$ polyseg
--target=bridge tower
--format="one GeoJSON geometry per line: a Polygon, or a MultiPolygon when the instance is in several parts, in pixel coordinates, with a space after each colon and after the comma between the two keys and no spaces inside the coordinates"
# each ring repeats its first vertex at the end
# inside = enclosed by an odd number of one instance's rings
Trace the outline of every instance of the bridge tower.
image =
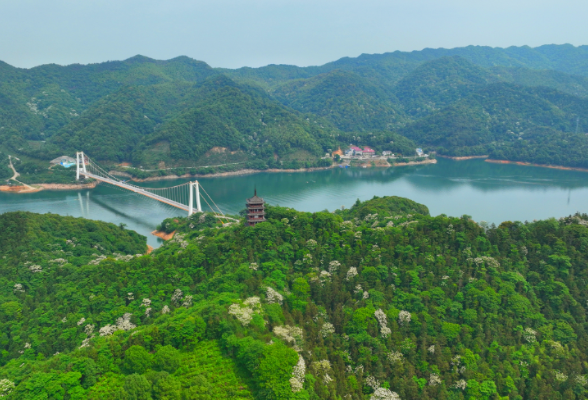
{"type": "Polygon", "coordinates": [[[196,212],[202,212],[200,197],[199,185],[199,181],[189,182],[189,205],[188,210],[189,216],[193,214],[194,212],[193,206],[194,192],[196,193],[196,212]]]}
{"type": "Polygon", "coordinates": [[[81,171],[85,173],[87,172],[86,167],[86,158],[83,152],[76,152],[76,180],[78,180],[79,182],[80,176],[80,171],[81,171]]]}

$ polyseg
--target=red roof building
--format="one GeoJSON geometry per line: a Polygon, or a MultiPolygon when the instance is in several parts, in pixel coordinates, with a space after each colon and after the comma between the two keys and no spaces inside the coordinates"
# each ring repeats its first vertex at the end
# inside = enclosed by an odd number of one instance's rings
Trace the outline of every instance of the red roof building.
{"type": "Polygon", "coordinates": [[[369,147],[365,146],[363,150],[364,155],[365,154],[368,154],[375,155],[375,150],[374,150],[369,147]]]}

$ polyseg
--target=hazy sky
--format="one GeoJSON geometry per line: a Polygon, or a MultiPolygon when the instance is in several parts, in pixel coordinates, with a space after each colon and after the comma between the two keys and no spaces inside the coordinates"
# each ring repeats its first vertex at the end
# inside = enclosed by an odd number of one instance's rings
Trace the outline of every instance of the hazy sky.
{"type": "Polygon", "coordinates": [[[260,66],[270,64],[318,65],[346,56],[357,56],[362,53],[380,53],[398,50],[407,51],[443,47],[447,48],[470,45],[511,46],[571,43],[575,45],[588,44],[588,0],[573,0],[348,0],[210,0],[0,0],[0,59],[15,66],[26,67],[49,63],[63,64],[96,62],[125,59],[137,54],[159,59],[167,59],[182,55],[205,61],[214,67],[260,66]]]}

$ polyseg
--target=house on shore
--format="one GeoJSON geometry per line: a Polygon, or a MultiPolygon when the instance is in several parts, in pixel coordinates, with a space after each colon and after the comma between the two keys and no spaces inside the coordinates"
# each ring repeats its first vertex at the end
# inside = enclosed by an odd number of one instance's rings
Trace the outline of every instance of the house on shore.
{"type": "Polygon", "coordinates": [[[384,156],[394,156],[394,154],[390,151],[383,151],[382,154],[384,156]]]}
{"type": "Polygon", "coordinates": [[[422,149],[420,148],[416,148],[416,153],[418,157],[423,157],[424,155],[424,153],[422,149]]]}
{"type": "Polygon", "coordinates": [[[375,154],[375,150],[367,146],[364,146],[363,153],[363,155],[374,156],[375,154]]]}

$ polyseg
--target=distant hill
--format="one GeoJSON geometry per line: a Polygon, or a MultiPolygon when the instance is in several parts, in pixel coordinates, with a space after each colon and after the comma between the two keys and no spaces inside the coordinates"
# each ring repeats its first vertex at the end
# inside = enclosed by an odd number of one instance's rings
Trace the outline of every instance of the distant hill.
{"type": "Polygon", "coordinates": [[[263,158],[284,157],[296,149],[302,149],[314,156],[321,155],[320,137],[326,137],[333,128],[308,121],[285,107],[262,91],[237,83],[220,74],[197,83],[181,82],[167,83],[150,86],[128,86],[109,96],[88,109],[79,119],[63,128],[61,132],[50,140],[50,144],[73,150],[80,147],[97,159],[113,161],[133,161],[139,164],[157,165],[160,161],[169,164],[185,163],[192,165],[207,152],[217,146],[232,152],[240,152],[247,158],[263,158]]]}
{"type": "Polygon", "coordinates": [[[588,97],[588,77],[569,74],[554,70],[537,70],[520,67],[503,67],[500,66],[491,68],[488,70],[495,74],[497,78],[504,81],[532,87],[537,86],[546,86],[579,97],[588,97]]]}
{"type": "Polygon", "coordinates": [[[293,80],[277,88],[273,95],[284,104],[302,112],[309,112],[328,119],[338,128],[345,131],[360,131],[372,129],[388,130],[398,126],[405,120],[404,112],[397,98],[389,91],[354,73],[340,70],[335,70],[330,72],[306,79],[293,80]]]}
{"type": "MultiPolygon", "coordinates": [[[[499,151],[504,146],[552,146],[565,135],[576,135],[576,125],[581,133],[574,141],[575,145],[561,143],[557,146],[563,150],[582,144],[582,148],[588,148],[588,137],[583,134],[586,124],[580,127],[579,120],[588,121],[588,100],[580,98],[548,88],[530,88],[504,83],[500,83],[483,87],[469,96],[402,129],[400,133],[417,142],[436,147],[442,153],[452,155],[486,154],[499,151]]],[[[588,165],[582,155],[573,156],[566,150],[567,154],[557,158],[565,165],[588,165]]],[[[554,163],[554,159],[543,158],[544,163],[554,163]]],[[[509,159],[520,159],[513,156],[511,150],[509,159]]]]}
{"type": "MultiPolygon", "coordinates": [[[[86,65],[46,65],[24,70],[0,62],[0,152],[28,157],[28,162],[41,164],[64,153],[82,149],[96,158],[111,163],[127,162],[151,168],[218,165],[249,168],[318,166],[325,152],[351,143],[407,151],[408,146],[427,146],[445,153],[471,155],[491,152],[515,140],[526,146],[526,152],[551,162],[577,165],[579,161],[555,155],[568,142],[581,143],[583,139],[551,139],[588,130],[583,99],[588,98],[588,46],[547,45],[534,48],[528,47],[491,48],[482,46],[362,55],[353,58],[347,57],[319,66],[305,67],[270,65],[259,68],[220,69],[184,56],[165,61],[156,60],[139,55],[125,60],[86,65]],[[547,140],[565,144],[549,146],[553,150],[544,154],[538,146],[547,140]],[[526,140],[537,127],[541,140],[526,140]],[[412,140],[402,140],[398,134],[405,135],[412,140]]],[[[516,151],[506,150],[499,154],[512,158],[516,151]]]]}
{"type": "Polygon", "coordinates": [[[398,82],[394,88],[394,92],[403,105],[407,114],[415,118],[421,117],[452,103],[457,101],[483,86],[498,81],[496,77],[488,71],[469,62],[465,59],[457,56],[444,57],[422,64],[398,82]]]}

